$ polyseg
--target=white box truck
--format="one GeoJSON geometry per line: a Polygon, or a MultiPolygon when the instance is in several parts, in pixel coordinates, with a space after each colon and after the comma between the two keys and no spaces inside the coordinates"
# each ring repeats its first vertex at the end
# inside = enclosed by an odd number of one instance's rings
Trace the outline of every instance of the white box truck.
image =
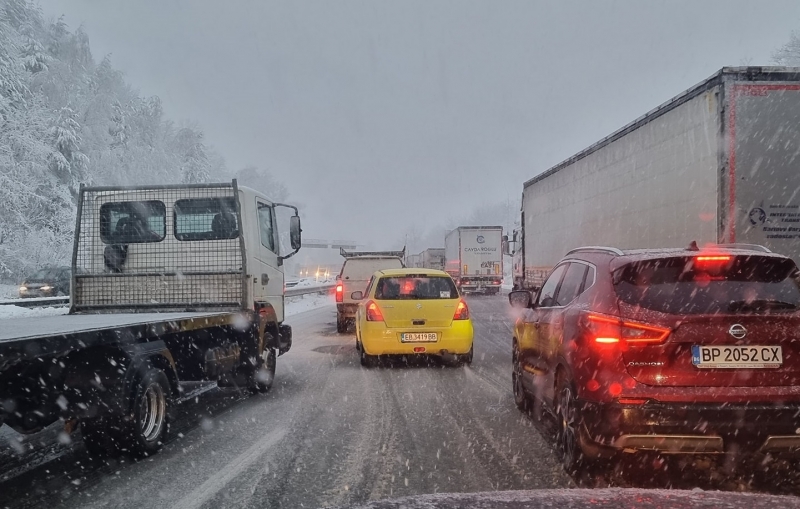
{"type": "Polygon", "coordinates": [[[496,295],[500,290],[503,278],[503,230],[501,226],[461,226],[448,233],[445,238],[445,271],[451,275],[462,292],[483,292],[496,295]]]}
{"type": "Polygon", "coordinates": [[[693,239],[700,245],[712,243],[737,243],[758,244],[800,261],[800,157],[800,68],[766,67],[723,68],[714,75],[563,162],[524,183],[522,201],[522,230],[513,243],[514,249],[521,252],[524,288],[537,289],[551,268],[570,250],[582,246],[600,245],[622,248],[687,247],[693,239]]]}

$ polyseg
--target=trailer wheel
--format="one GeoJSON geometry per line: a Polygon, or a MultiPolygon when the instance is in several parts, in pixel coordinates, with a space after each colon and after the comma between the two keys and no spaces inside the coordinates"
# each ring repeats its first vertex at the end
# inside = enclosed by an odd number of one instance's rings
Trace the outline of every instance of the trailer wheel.
{"type": "Polygon", "coordinates": [[[152,367],[148,367],[133,388],[131,413],[129,419],[124,422],[123,437],[124,447],[131,455],[142,457],[156,453],[160,450],[167,432],[169,423],[168,414],[170,403],[170,385],[166,375],[162,370],[152,367]]]}

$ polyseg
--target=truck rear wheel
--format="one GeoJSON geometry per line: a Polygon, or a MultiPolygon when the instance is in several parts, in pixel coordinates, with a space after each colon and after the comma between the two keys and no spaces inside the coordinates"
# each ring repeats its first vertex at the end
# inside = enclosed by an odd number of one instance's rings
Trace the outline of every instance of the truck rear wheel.
{"type": "Polygon", "coordinates": [[[348,324],[347,319],[341,318],[337,316],[337,332],[340,333],[345,333],[347,332],[348,324]]]}
{"type": "Polygon", "coordinates": [[[134,456],[143,457],[156,453],[161,449],[168,430],[168,412],[170,404],[170,384],[164,372],[158,368],[148,367],[133,388],[131,413],[130,419],[125,421],[122,431],[123,450],[134,456]]]}
{"type": "Polygon", "coordinates": [[[82,420],[80,426],[82,436],[84,445],[90,455],[97,457],[107,457],[116,455],[120,448],[120,422],[119,418],[96,418],[82,420]]]}

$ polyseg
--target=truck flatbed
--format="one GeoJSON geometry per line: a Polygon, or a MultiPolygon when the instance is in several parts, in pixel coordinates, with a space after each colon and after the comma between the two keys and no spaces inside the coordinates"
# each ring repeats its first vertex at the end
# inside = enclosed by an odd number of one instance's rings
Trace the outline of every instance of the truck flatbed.
{"type": "Polygon", "coordinates": [[[0,369],[9,363],[23,359],[69,352],[77,347],[84,347],[111,341],[120,342],[146,341],[151,337],[161,336],[166,333],[182,331],[209,325],[231,323],[235,313],[229,312],[166,312],[111,314],[82,314],[12,318],[0,321],[0,369]]]}

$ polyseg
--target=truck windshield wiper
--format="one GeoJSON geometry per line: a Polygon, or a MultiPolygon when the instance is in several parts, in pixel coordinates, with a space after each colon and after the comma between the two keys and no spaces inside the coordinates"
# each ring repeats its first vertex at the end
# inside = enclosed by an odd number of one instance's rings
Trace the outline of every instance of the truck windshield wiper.
{"type": "Polygon", "coordinates": [[[751,310],[757,311],[762,310],[788,310],[797,309],[797,305],[792,303],[773,299],[760,299],[749,301],[743,300],[731,302],[728,306],[728,310],[732,312],[751,310]]]}

